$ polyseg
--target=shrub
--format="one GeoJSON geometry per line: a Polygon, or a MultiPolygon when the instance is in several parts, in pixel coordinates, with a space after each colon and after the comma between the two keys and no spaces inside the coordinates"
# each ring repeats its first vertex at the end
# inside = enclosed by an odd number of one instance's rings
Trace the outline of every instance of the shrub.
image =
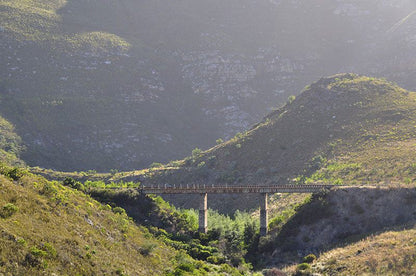
{"type": "Polygon", "coordinates": [[[139,252],[140,252],[141,255],[142,253],[142,255],[147,256],[151,254],[157,245],[152,243],[148,243],[144,245],[140,248],[139,252]]]}
{"type": "Polygon", "coordinates": [[[34,246],[30,248],[30,253],[34,256],[40,258],[38,257],[43,257],[47,255],[47,252],[43,250],[39,249],[35,246],[34,246]]]}
{"type": "Polygon", "coordinates": [[[296,269],[298,271],[306,271],[311,269],[310,265],[307,263],[301,263],[300,265],[299,263],[296,269]]]}
{"type": "Polygon", "coordinates": [[[153,162],[150,166],[150,168],[160,168],[164,166],[162,163],[157,162],[153,162]]]}
{"type": "Polygon", "coordinates": [[[180,264],[177,268],[177,269],[188,272],[193,272],[195,270],[195,266],[191,263],[184,263],[180,264]]]}
{"type": "Polygon", "coordinates": [[[208,260],[206,259],[212,256],[211,252],[210,252],[206,250],[202,250],[197,247],[195,247],[190,250],[190,255],[195,258],[201,260],[208,260]]]}
{"type": "Polygon", "coordinates": [[[303,262],[306,263],[313,263],[317,258],[314,254],[310,254],[308,255],[303,258],[303,262]]]}
{"type": "Polygon", "coordinates": [[[118,172],[118,170],[116,169],[110,169],[110,174],[113,175],[117,174],[118,172]]]}
{"type": "Polygon", "coordinates": [[[4,205],[1,210],[0,215],[3,218],[7,218],[11,216],[19,210],[19,208],[15,205],[11,203],[8,203],[4,205]]]}
{"type": "Polygon", "coordinates": [[[201,162],[197,165],[198,170],[199,169],[201,169],[205,167],[206,165],[207,164],[203,161],[201,162]]]}
{"type": "Polygon", "coordinates": [[[201,153],[202,155],[202,150],[198,148],[194,148],[196,149],[192,150],[192,157],[195,159],[199,157],[200,157],[201,153]]]}
{"type": "Polygon", "coordinates": [[[23,246],[26,246],[27,244],[28,243],[24,240],[26,239],[20,238],[18,240],[17,238],[17,243],[23,246]]]}
{"type": "Polygon", "coordinates": [[[207,260],[207,262],[214,264],[223,264],[225,262],[225,258],[220,256],[214,255],[213,256],[209,256],[206,260],[207,260]]]}
{"type": "Polygon", "coordinates": [[[112,210],[114,213],[124,215],[122,214],[126,214],[126,212],[123,208],[119,207],[114,207],[112,210]]]}
{"type": "Polygon", "coordinates": [[[43,244],[42,248],[46,253],[47,251],[47,255],[51,258],[53,258],[57,256],[57,252],[53,245],[47,242],[44,244],[43,244]]]}
{"type": "Polygon", "coordinates": [[[167,164],[169,165],[167,166],[176,167],[180,166],[182,162],[179,160],[173,160],[175,161],[171,161],[167,164]]]}
{"type": "Polygon", "coordinates": [[[245,135],[240,132],[236,133],[236,134],[234,138],[237,139],[242,139],[244,136],[245,135]]]}
{"type": "Polygon", "coordinates": [[[268,269],[263,271],[263,274],[266,276],[286,276],[287,274],[280,270],[276,268],[271,268],[273,269],[268,269]]]}
{"type": "Polygon", "coordinates": [[[63,185],[68,186],[74,189],[82,191],[85,191],[85,186],[81,183],[73,179],[73,178],[68,177],[63,181],[63,185]]]}
{"type": "Polygon", "coordinates": [[[15,181],[19,180],[25,173],[23,170],[16,167],[5,171],[4,175],[9,178],[10,178],[15,181]]]}
{"type": "Polygon", "coordinates": [[[296,98],[296,96],[292,95],[288,97],[287,102],[289,104],[291,104],[296,98]]]}
{"type": "Polygon", "coordinates": [[[45,182],[47,183],[44,183],[43,188],[38,192],[43,195],[49,196],[57,194],[58,190],[49,182],[45,182]]]}

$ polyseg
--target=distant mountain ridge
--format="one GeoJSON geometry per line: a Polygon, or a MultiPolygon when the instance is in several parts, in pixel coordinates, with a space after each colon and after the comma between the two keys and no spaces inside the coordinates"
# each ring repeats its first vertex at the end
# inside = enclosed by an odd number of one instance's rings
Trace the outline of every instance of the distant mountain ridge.
{"type": "Polygon", "coordinates": [[[186,156],[196,147],[209,148],[219,138],[228,139],[239,131],[243,131],[308,83],[322,76],[340,72],[350,71],[386,77],[409,89],[415,89],[415,41],[413,35],[415,16],[408,13],[416,9],[414,1],[356,1],[352,0],[319,2],[287,0],[277,1],[255,0],[201,1],[113,1],[43,0],[35,1],[7,0],[0,3],[0,34],[1,64],[0,71],[1,115],[13,123],[28,149],[22,156],[29,164],[63,170],[95,169],[101,171],[112,169],[126,170],[146,167],[153,162],[164,162],[186,156]]]}

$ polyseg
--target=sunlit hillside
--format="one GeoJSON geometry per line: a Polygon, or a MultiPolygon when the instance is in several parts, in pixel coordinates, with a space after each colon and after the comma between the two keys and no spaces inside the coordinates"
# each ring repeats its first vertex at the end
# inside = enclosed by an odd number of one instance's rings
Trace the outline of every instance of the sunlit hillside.
{"type": "MultiPolygon", "coordinates": [[[[29,173],[22,169],[0,165],[0,273],[7,275],[43,275],[47,274],[70,275],[242,275],[239,271],[225,264],[215,265],[194,259],[177,246],[187,247],[185,243],[178,242],[169,244],[166,239],[156,238],[154,231],[162,231],[154,227],[151,233],[148,228],[136,224],[122,208],[99,203],[82,192],[57,182],[48,181],[43,178],[29,173]]],[[[156,224],[162,217],[149,208],[150,216],[156,224]]]]}
{"type": "MultiPolygon", "coordinates": [[[[264,120],[246,132],[238,134],[232,139],[206,151],[194,151],[192,156],[181,162],[167,164],[167,170],[155,171],[153,179],[175,183],[195,182],[240,184],[259,183],[301,183],[320,182],[340,185],[405,183],[410,185],[415,182],[416,134],[416,93],[407,91],[384,80],[349,74],[342,74],[322,79],[306,87],[299,96],[265,117],[264,120]],[[170,165],[180,165],[176,168],[169,168],[170,165]]],[[[152,181],[152,174],[149,172],[149,180],[152,181]]]]}
{"type": "Polygon", "coordinates": [[[291,274],[295,274],[301,272],[305,274],[310,273],[318,273],[324,275],[329,275],[333,274],[340,275],[413,275],[416,269],[414,259],[415,242],[414,241],[416,234],[415,229],[394,230],[376,234],[346,246],[337,248],[325,253],[317,259],[317,261],[308,266],[302,266],[306,269],[299,269],[299,265],[295,267],[288,267],[287,272],[291,274]]]}

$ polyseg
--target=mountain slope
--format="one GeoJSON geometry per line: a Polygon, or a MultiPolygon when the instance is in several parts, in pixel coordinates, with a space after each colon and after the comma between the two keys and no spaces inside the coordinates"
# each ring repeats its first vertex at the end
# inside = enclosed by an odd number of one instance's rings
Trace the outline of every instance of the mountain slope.
{"type": "Polygon", "coordinates": [[[416,269],[414,260],[414,240],[416,233],[415,229],[403,230],[389,231],[366,238],[358,242],[341,248],[337,248],[326,253],[318,259],[312,270],[318,273],[330,274],[335,273],[338,275],[351,275],[363,273],[372,274],[409,275],[413,274],[416,269]]]}
{"type": "Polygon", "coordinates": [[[342,74],[322,79],[308,86],[296,100],[271,113],[260,123],[245,133],[202,153],[196,153],[176,169],[169,168],[161,173],[155,173],[154,181],[162,183],[217,182],[226,182],[231,184],[276,183],[319,181],[337,184],[373,183],[397,181],[410,183],[415,181],[414,161],[416,157],[414,149],[416,142],[416,95],[384,80],[349,74],[342,74]]]}
{"type": "Polygon", "coordinates": [[[195,147],[208,148],[220,137],[228,139],[257,121],[274,106],[285,101],[287,97],[320,76],[340,72],[351,71],[387,77],[410,89],[415,89],[414,46],[413,32],[415,15],[408,13],[416,9],[414,1],[357,1],[353,0],[312,2],[287,0],[275,1],[260,0],[194,1],[142,1],[17,0],[5,0],[0,3],[1,66],[0,71],[1,115],[15,125],[28,150],[21,156],[31,165],[63,170],[85,170],[134,169],[146,167],[153,162],[163,162],[184,157],[195,147]]]}
{"type": "Polygon", "coordinates": [[[176,250],[157,239],[145,227],[136,225],[120,207],[113,208],[108,205],[103,205],[83,193],[56,182],[50,182],[41,177],[28,173],[23,170],[1,165],[0,171],[0,273],[16,275],[43,275],[47,274],[72,275],[225,275],[232,273],[239,275],[237,270],[225,265],[220,267],[194,260],[184,252],[176,250]]]}
{"type": "Polygon", "coordinates": [[[416,202],[416,190],[412,188],[388,188],[364,187],[336,189],[324,194],[313,195],[311,200],[296,210],[295,214],[285,223],[272,228],[269,238],[263,240],[258,252],[263,254],[258,260],[269,265],[279,265],[300,261],[300,257],[304,257],[311,253],[319,255],[336,247],[341,247],[368,236],[392,229],[414,228],[416,217],[414,210],[416,202]]]}

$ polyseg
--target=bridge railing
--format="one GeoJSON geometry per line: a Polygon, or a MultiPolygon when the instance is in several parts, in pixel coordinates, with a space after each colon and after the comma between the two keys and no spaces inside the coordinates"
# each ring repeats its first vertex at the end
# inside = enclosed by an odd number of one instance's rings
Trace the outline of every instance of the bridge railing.
{"type": "Polygon", "coordinates": [[[334,187],[333,185],[323,185],[319,184],[303,185],[290,184],[284,185],[211,185],[198,184],[184,185],[167,185],[161,185],[141,186],[141,191],[147,194],[174,194],[219,193],[292,193],[311,193],[328,190],[334,187]]]}

